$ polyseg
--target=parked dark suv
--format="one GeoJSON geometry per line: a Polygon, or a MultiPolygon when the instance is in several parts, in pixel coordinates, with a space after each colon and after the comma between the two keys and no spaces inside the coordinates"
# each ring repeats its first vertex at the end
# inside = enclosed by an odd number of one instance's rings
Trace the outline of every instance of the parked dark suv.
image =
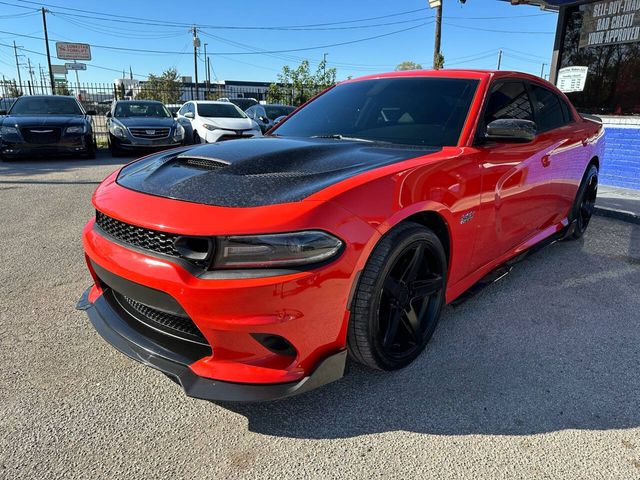
{"type": "Polygon", "coordinates": [[[92,111],[86,111],[74,97],[66,96],[34,95],[21,97],[15,100],[8,111],[0,110],[0,159],[6,159],[61,154],[82,155],[88,158],[95,158],[95,144],[90,116],[96,113],[92,111]]]}
{"type": "Polygon", "coordinates": [[[123,100],[114,102],[111,109],[107,114],[107,126],[109,141],[109,147],[113,156],[117,156],[127,151],[156,150],[171,148],[182,145],[184,138],[184,128],[176,121],[174,117],[161,102],[144,100],[123,100]]]}

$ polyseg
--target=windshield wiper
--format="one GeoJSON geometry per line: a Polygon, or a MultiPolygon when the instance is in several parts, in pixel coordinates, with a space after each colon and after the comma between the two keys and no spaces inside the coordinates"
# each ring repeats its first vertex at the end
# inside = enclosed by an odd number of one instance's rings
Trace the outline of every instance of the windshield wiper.
{"type": "Polygon", "coordinates": [[[358,137],[345,136],[341,134],[329,134],[327,135],[317,135],[311,136],[311,138],[332,139],[351,141],[357,141],[371,143],[391,143],[387,142],[378,140],[367,139],[358,137]]]}

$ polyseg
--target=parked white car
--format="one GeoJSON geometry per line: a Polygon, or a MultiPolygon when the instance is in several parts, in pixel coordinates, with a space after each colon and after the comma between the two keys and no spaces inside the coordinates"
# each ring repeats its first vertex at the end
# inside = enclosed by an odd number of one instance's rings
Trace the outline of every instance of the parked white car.
{"type": "Polygon", "coordinates": [[[229,102],[213,101],[187,101],[178,112],[178,119],[182,124],[189,123],[191,127],[193,143],[212,143],[225,140],[263,136],[260,129],[256,122],[251,119],[235,105],[229,102]]]}

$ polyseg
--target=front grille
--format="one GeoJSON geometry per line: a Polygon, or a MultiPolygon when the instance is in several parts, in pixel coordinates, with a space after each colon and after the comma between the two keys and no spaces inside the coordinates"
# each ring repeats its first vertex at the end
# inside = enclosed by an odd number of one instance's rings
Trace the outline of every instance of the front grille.
{"type": "Polygon", "coordinates": [[[122,222],[104,214],[96,210],[96,223],[104,232],[125,243],[144,249],[171,256],[177,257],[181,257],[173,242],[180,236],[172,234],[144,228],[122,222]]]}
{"type": "Polygon", "coordinates": [[[21,133],[24,140],[29,143],[36,144],[46,144],[59,143],[61,136],[61,128],[55,127],[26,127],[21,129],[21,133]]]}
{"type": "Polygon", "coordinates": [[[169,136],[170,128],[156,128],[151,127],[147,128],[130,128],[131,135],[138,138],[155,139],[164,138],[169,136]]]}
{"type": "Polygon", "coordinates": [[[190,318],[167,313],[154,308],[139,302],[121,294],[114,292],[115,296],[122,307],[140,322],[150,327],[170,335],[206,345],[209,344],[203,335],[190,318]]]}
{"type": "Polygon", "coordinates": [[[252,138],[254,136],[250,134],[226,134],[221,136],[218,139],[218,141],[224,141],[238,139],[248,138],[252,138]]]}

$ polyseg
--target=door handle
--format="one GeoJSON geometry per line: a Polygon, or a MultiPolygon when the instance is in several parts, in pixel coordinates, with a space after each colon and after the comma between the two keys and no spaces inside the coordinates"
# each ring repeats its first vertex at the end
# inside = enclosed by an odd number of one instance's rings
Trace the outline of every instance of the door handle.
{"type": "Polygon", "coordinates": [[[541,162],[544,168],[550,166],[551,161],[550,160],[550,156],[547,154],[543,156],[542,155],[541,162]]]}

